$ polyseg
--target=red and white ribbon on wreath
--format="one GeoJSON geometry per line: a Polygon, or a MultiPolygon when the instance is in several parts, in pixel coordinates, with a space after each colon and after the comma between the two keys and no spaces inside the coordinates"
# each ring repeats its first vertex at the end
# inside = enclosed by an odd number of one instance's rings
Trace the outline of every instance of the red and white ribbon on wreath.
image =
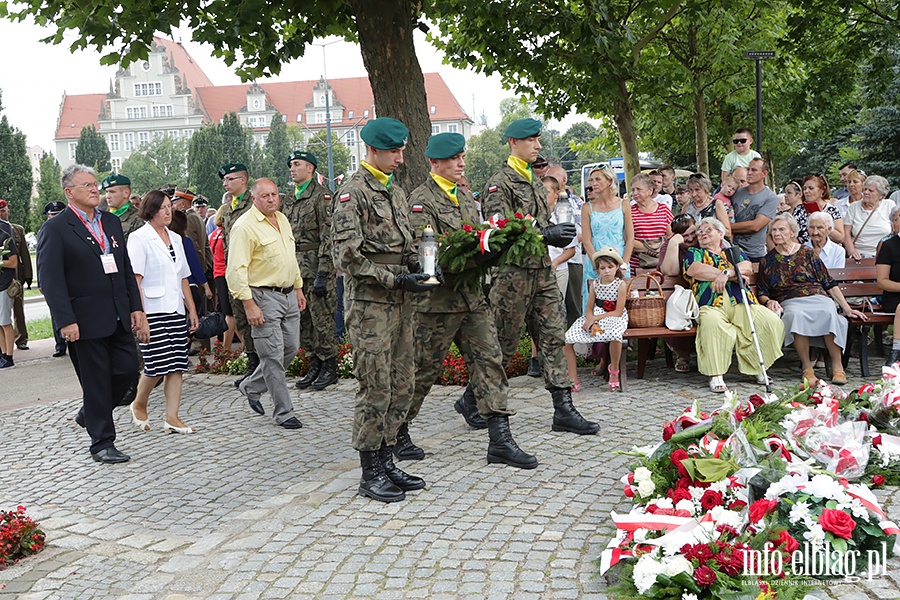
{"type": "Polygon", "coordinates": [[[479,241],[479,249],[482,254],[491,252],[489,245],[489,239],[490,235],[493,230],[492,228],[487,228],[489,229],[479,230],[477,234],[479,241]]]}

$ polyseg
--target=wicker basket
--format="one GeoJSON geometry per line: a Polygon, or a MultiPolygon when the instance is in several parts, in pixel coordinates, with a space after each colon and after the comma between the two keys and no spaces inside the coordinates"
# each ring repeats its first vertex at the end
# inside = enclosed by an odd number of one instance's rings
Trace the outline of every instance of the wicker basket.
{"type": "Polygon", "coordinates": [[[663,294],[660,282],[654,273],[636,275],[629,283],[627,290],[626,308],[628,313],[629,328],[663,327],[665,323],[665,316],[666,300],[663,294]],[[636,297],[631,296],[631,286],[642,277],[647,279],[646,286],[643,294],[636,297]],[[651,280],[656,286],[657,290],[656,295],[649,295],[651,280]]]}

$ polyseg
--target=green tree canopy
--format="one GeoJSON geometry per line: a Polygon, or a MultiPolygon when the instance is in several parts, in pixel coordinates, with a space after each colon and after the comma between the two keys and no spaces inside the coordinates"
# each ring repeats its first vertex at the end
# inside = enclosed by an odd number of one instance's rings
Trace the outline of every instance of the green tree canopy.
{"type": "Polygon", "coordinates": [[[2,94],[0,94],[0,138],[0,198],[7,200],[10,210],[10,220],[27,228],[31,225],[31,198],[33,179],[31,167],[27,153],[25,135],[15,127],[9,123],[2,106],[2,94]]]}
{"type": "Polygon", "coordinates": [[[111,171],[110,158],[110,152],[105,139],[97,130],[95,126],[90,125],[82,128],[75,152],[75,159],[77,163],[94,168],[99,173],[97,174],[111,171]]]}
{"type": "MultiPolygon", "coordinates": [[[[37,184],[37,192],[36,205],[38,210],[42,210],[45,205],[50,202],[61,202],[66,203],[65,195],[60,183],[61,177],[61,169],[59,164],[54,155],[44,152],[40,160],[40,167],[39,174],[40,178],[37,184]]],[[[40,222],[39,215],[35,214],[33,220],[33,224],[40,222]]]]}
{"type": "Polygon", "coordinates": [[[221,180],[218,176],[218,169],[227,162],[241,163],[251,168],[250,174],[251,178],[262,175],[253,173],[253,142],[250,130],[242,126],[236,113],[228,113],[220,124],[206,124],[195,132],[188,145],[188,160],[187,164],[189,184],[193,190],[207,198],[212,206],[219,207],[224,191],[221,180]]]}
{"type": "Polygon", "coordinates": [[[292,150],[288,138],[287,126],[281,114],[277,112],[272,116],[272,123],[265,144],[265,157],[266,163],[265,176],[272,178],[276,183],[279,189],[285,189],[291,181],[289,169],[287,165],[287,159],[292,150]]]}
{"type": "Polygon", "coordinates": [[[183,139],[177,139],[166,136],[154,139],[147,145],[133,152],[123,163],[119,171],[131,180],[133,193],[143,194],[147,191],[169,183],[181,186],[187,186],[189,181],[187,168],[188,142],[183,139]]]}
{"type": "MultiPolygon", "coordinates": [[[[346,145],[340,142],[338,136],[333,133],[332,148],[332,160],[334,168],[334,173],[333,175],[328,172],[327,152],[328,148],[326,130],[321,130],[314,135],[306,145],[306,149],[314,154],[318,162],[317,172],[323,175],[326,179],[325,184],[327,188],[329,178],[336,177],[342,175],[347,176],[350,162],[350,152],[346,145]]],[[[339,184],[335,182],[335,189],[339,184]]]]}

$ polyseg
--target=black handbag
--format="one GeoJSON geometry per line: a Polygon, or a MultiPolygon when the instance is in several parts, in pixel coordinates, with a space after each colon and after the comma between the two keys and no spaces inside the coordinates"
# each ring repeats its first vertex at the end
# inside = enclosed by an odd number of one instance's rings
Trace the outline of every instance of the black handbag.
{"type": "Polygon", "coordinates": [[[195,339],[209,339],[217,336],[227,331],[228,327],[224,313],[219,312],[211,312],[199,319],[199,325],[197,329],[191,336],[195,339]]]}

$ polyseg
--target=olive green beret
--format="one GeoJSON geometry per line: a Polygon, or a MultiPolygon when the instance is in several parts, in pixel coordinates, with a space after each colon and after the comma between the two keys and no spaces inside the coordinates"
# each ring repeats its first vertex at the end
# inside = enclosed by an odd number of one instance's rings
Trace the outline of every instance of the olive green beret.
{"type": "Polygon", "coordinates": [[[360,132],[360,136],[366,144],[376,149],[389,150],[399,148],[406,145],[408,140],[409,130],[401,121],[392,118],[382,117],[370,121],[364,126],[360,132]]]}
{"type": "Polygon", "coordinates": [[[541,135],[542,122],[531,118],[527,118],[514,121],[507,127],[504,138],[523,139],[541,135]]]}
{"type": "Polygon", "coordinates": [[[310,163],[317,168],[317,160],[315,156],[311,153],[306,151],[295,150],[289,157],[287,161],[289,167],[292,160],[303,160],[310,163]]]}
{"type": "Polygon", "coordinates": [[[218,168],[218,174],[220,178],[224,179],[225,175],[236,172],[243,171],[248,171],[248,168],[244,164],[238,163],[227,163],[218,168]]]}
{"type": "Polygon", "coordinates": [[[466,141],[463,135],[456,133],[441,133],[432,136],[429,140],[424,154],[427,158],[439,160],[451,158],[465,151],[466,147],[466,141]]]}
{"type": "Polygon", "coordinates": [[[119,174],[111,174],[104,179],[101,183],[101,189],[104,190],[111,187],[123,185],[131,186],[131,182],[129,178],[123,175],[119,174]]]}

